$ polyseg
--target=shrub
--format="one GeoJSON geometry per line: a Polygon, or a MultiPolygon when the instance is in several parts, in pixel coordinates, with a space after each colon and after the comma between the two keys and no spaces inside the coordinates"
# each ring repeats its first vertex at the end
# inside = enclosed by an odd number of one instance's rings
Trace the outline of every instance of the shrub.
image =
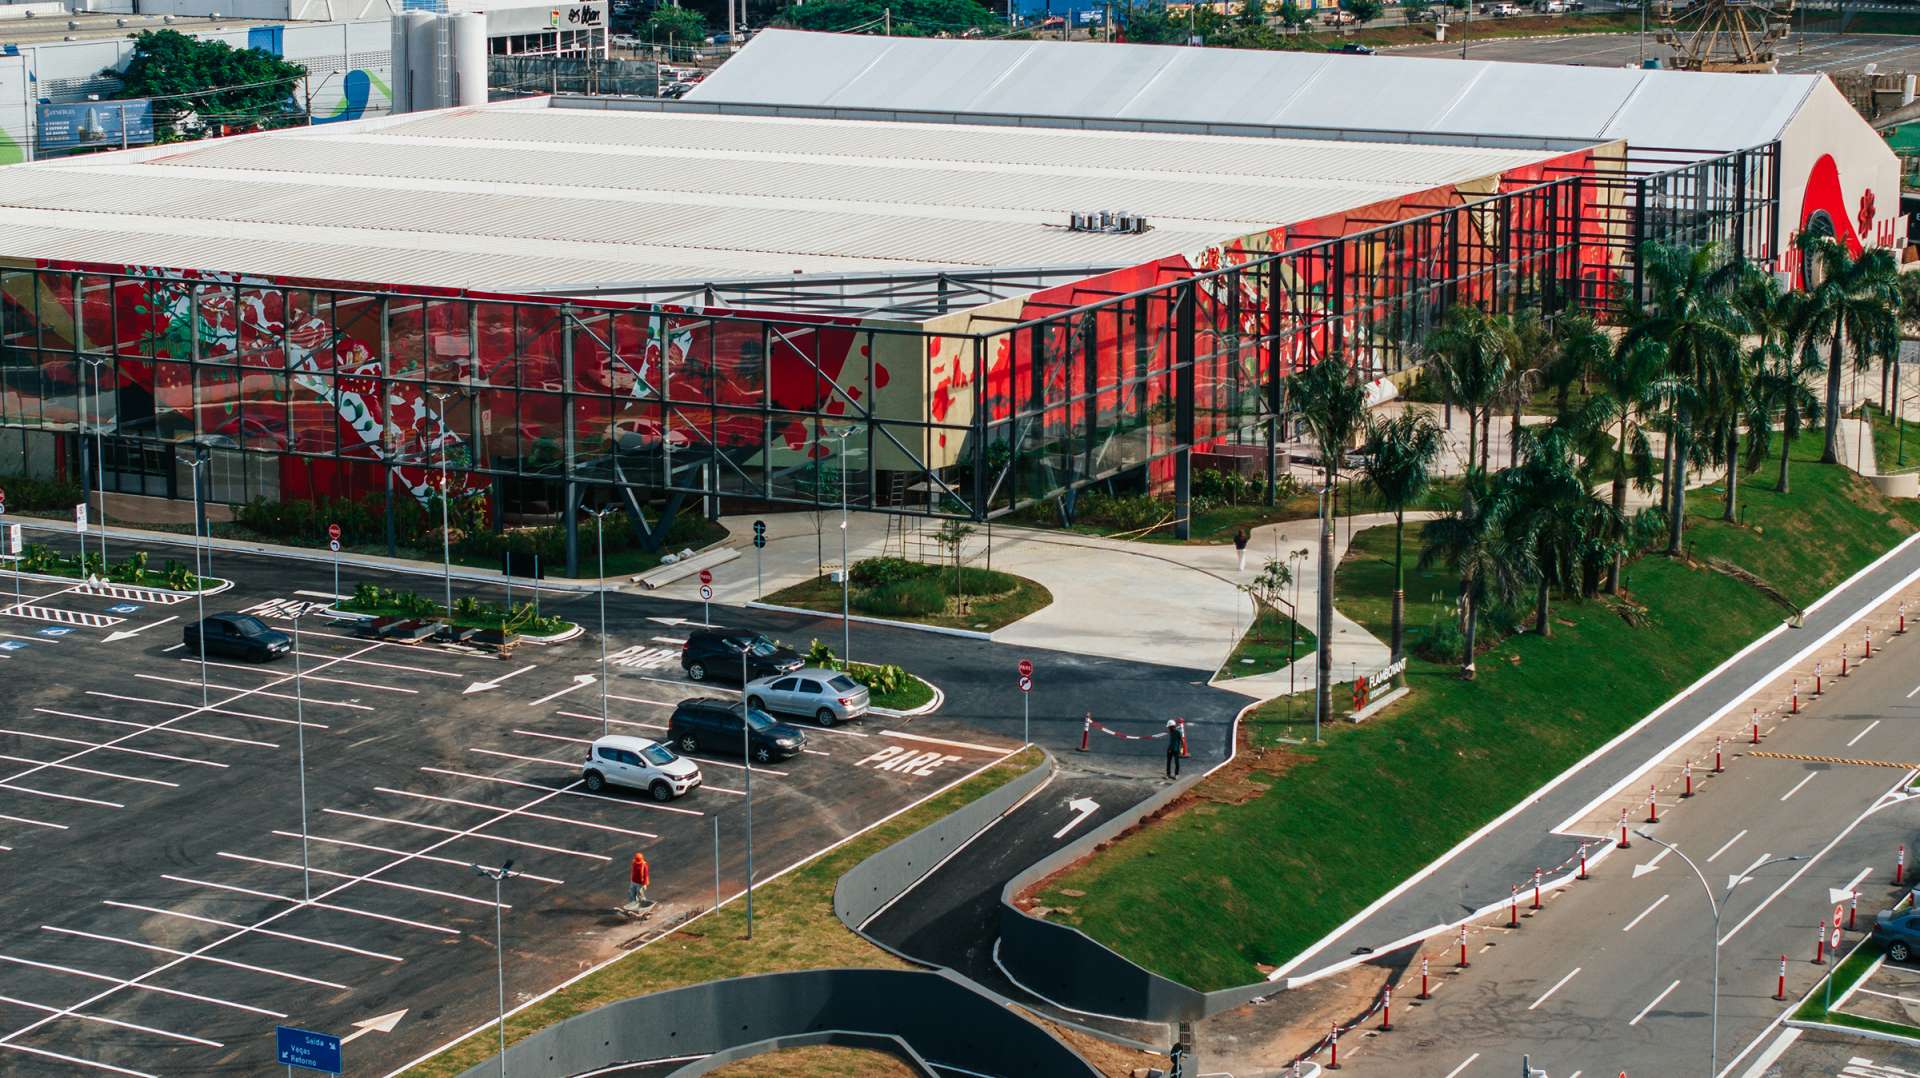
{"type": "Polygon", "coordinates": [[[856,587],[867,589],[883,587],[925,577],[937,567],[896,557],[878,557],[855,562],[850,571],[850,582],[856,587]]]}
{"type": "Polygon", "coordinates": [[[14,475],[0,475],[0,488],[6,491],[8,509],[20,512],[67,510],[82,500],[83,494],[77,484],[55,480],[46,480],[14,475]]]}
{"type": "Polygon", "coordinates": [[[1078,496],[1076,504],[1076,518],[1083,522],[1124,531],[1132,531],[1146,529],[1165,522],[1170,523],[1173,512],[1173,503],[1144,495],[1114,496],[1095,491],[1085,491],[1078,496]]]}
{"type": "Polygon", "coordinates": [[[22,570],[27,572],[48,573],[56,572],[67,564],[68,559],[50,547],[43,544],[27,544],[23,552],[22,559],[19,564],[22,570]]]}
{"type": "Polygon", "coordinates": [[[961,590],[967,595],[976,597],[1002,595],[1015,591],[1019,586],[1018,580],[1014,576],[1001,572],[972,567],[966,567],[961,572],[961,590]]]}
{"type": "Polygon", "coordinates": [[[881,665],[862,665],[854,665],[848,672],[851,677],[865,686],[875,695],[886,695],[899,692],[906,687],[910,675],[900,666],[891,664],[881,665]]]}
{"type": "Polygon", "coordinates": [[[890,584],[863,592],[862,607],[879,616],[923,616],[943,612],[946,606],[947,594],[940,582],[934,579],[919,579],[890,584]]]}
{"type": "Polygon", "coordinates": [[[807,666],[839,669],[840,664],[830,646],[816,638],[811,640],[805,658],[807,666]]]}
{"type": "Polygon", "coordinates": [[[1422,657],[1437,663],[1450,664],[1460,662],[1464,644],[1464,637],[1455,619],[1449,616],[1438,617],[1427,626],[1416,649],[1422,657]]]}
{"type": "Polygon", "coordinates": [[[165,586],[171,590],[180,591],[198,590],[199,582],[192,568],[170,559],[163,568],[162,575],[165,586]]]}

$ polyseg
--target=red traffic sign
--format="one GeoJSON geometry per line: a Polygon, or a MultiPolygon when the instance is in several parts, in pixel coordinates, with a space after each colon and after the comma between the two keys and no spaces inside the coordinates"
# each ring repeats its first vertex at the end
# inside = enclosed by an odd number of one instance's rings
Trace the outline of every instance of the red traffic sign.
{"type": "Polygon", "coordinates": [[[1020,676],[1024,679],[1030,678],[1033,672],[1033,665],[1030,659],[1021,659],[1018,665],[1018,669],[1020,676]]]}
{"type": "Polygon", "coordinates": [[[1019,680],[1019,685],[1022,692],[1027,693],[1031,691],[1032,685],[1032,678],[1023,675],[1019,680]]]}
{"type": "Polygon", "coordinates": [[[698,577],[702,585],[710,585],[713,580],[713,575],[711,571],[707,569],[702,569],[699,573],[698,577]]]}
{"type": "Polygon", "coordinates": [[[335,523],[330,523],[327,530],[329,539],[337,541],[341,538],[342,530],[339,524],[335,523]]]}
{"type": "Polygon", "coordinates": [[[1833,916],[1833,925],[1836,930],[1840,928],[1842,922],[1843,906],[1838,904],[1834,907],[1833,916]]]}
{"type": "Polygon", "coordinates": [[[700,595],[703,601],[712,599],[713,594],[713,589],[708,585],[703,584],[700,589],[700,595]]]}

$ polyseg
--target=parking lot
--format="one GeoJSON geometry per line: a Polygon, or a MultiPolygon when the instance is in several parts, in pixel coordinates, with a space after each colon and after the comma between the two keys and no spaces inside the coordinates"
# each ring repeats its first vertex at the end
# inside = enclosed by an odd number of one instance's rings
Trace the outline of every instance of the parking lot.
{"type": "MultiPolygon", "coordinates": [[[[1880,72],[1920,72],[1920,37],[1874,34],[1796,33],[1778,46],[1778,68],[1782,73],[1857,72],[1869,63],[1876,63],[1880,72]]],[[[1671,63],[1672,49],[1655,41],[1651,29],[1642,48],[1639,34],[1594,34],[1553,37],[1474,40],[1469,47],[1470,59],[1549,63],[1613,67],[1637,67],[1643,55],[1665,64],[1671,63]]],[[[1390,50],[1385,55],[1459,57],[1460,45],[1456,42],[1417,45],[1390,50]]]]}
{"type": "MultiPolygon", "coordinates": [[[[658,805],[639,792],[583,790],[579,764],[602,725],[597,649],[582,642],[521,650],[508,661],[470,650],[370,642],[316,614],[301,618],[299,693],[291,663],[207,662],[204,704],[200,662],[179,641],[195,603],[169,594],[27,582],[16,605],[8,582],[0,629],[9,701],[0,730],[0,857],[12,862],[0,948],[0,1070],[102,1070],[115,1073],[257,1073],[272,1065],[275,1023],[351,1034],[355,1023],[408,1007],[399,1028],[348,1047],[349,1056],[397,1063],[483,1021],[493,1012],[493,885],[470,867],[512,861],[518,874],[505,885],[509,1002],[529,996],[714,902],[716,885],[728,897],[745,885],[746,770],[739,758],[699,757],[707,781],[683,799],[658,805]],[[638,924],[619,912],[632,851],[647,851],[660,907],[638,924]],[[303,856],[297,746],[305,736],[308,831],[303,856]]],[[[875,718],[843,728],[810,728],[807,750],[752,774],[756,870],[760,880],[1004,756],[1012,743],[927,720],[903,723],[875,718]]],[[[718,691],[687,682],[677,666],[684,629],[663,626],[645,639],[614,641],[607,704],[611,731],[658,738],[677,700],[718,691]]],[[[214,600],[291,632],[295,613],[325,606],[326,593],[239,588],[214,600]]]]}

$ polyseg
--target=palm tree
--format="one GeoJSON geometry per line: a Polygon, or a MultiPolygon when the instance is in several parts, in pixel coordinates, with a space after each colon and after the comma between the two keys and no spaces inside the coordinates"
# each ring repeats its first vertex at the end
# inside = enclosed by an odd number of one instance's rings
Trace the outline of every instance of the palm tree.
{"type": "Polygon", "coordinates": [[[1509,534],[1504,527],[1507,507],[1501,491],[1488,480],[1485,472],[1474,468],[1463,477],[1461,502],[1443,516],[1424,523],[1421,534],[1422,550],[1417,565],[1424,570],[1443,562],[1458,574],[1463,643],[1460,676],[1468,681],[1476,677],[1475,658],[1477,626],[1481,609],[1487,601],[1510,602],[1524,581],[1531,553],[1515,544],[1516,538],[1524,543],[1525,533],[1509,534]]]}
{"type": "Polygon", "coordinates": [[[1731,369],[1737,368],[1744,322],[1732,299],[1732,288],[1743,268],[1742,262],[1722,260],[1717,243],[1690,250],[1650,242],[1642,251],[1643,272],[1649,286],[1650,306],[1635,313],[1625,340],[1652,339],[1666,344],[1669,372],[1674,376],[1669,411],[1672,468],[1668,554],[1677,557],[1683,553],[1686,477],[1693,429],[1715,403],[1725,399],[1731,369]]]}
{"type": "Polygon", "coordinates": [[[1783,435],[1776,492],[1789,493],[1789,464],[1791,448],[1802,431],[1803,419],[1817,422],[1821,417],[1821,402],[1810,386],[1827,365],[1810,342],[1798,343],[1776,341],[1760,355],[1751,393],[1747,445],[1749,470],[1755,469],[1770,449],[1774,416],[1781,417],[1783,435]]]}
{"type": "Polygon", "coordinates": [[[1835,239],[1803,232],[1798,239],[1808,284],[1795,329],[1799,338],[1828,347],[1825,429],[1821,463],[1837,463],[1842,363],[1850,352],[1855,370],[1864,370],[1875,356],[1885,357],[1897,354],[1899,297],[1897,267],[1890,252],[1883,248],[1867,249],[1856,259],[1835,239]]]}
{"type": "Polygon", "coordinates": [[[1434,464],[1444,443],[1444,432],[1424,413],[1409,411],[1387,421],[1369,422],[1363,469],[1366,480],[1395,515],[1394,588],[1392,605],[1391,656],[1396,662],[1404,653],[1404,577],[1403,554],[1404,514],[1407,506],[1419,498],[1430,485],[1434,464]]]}
{"type": "Polygon", "coordinates": [[[1595,494],[1572,448],[1570,431],[1555,425],[1540,433],[1527,432],[1522,435],[1523,462],[1495,478],[1508,513],[1508,527],[1517,534],[1510,543],[1530,556],[1528,572],[1536,587],[1535,633],[1550,637],[1550,595],[1553,587],[1570,587],[1584,568],[1620,529],[1621,522],[1609,504],[1595,494]]]}
{"type": "Polygon", "coordinates": [[[1510,326],[1503,320],[1470,306],[1456,305],[1448,311],[1441,327],[1428,336],[1427,351],[1436,357],[1433,367],[1448,398],[1465,409],[1469,418],[1467,468],[1474,468],[1474,431],[1480,427],[1486,432],[1481,439],[1479,468],[1486,469],[1492,407],[1507,379],[1507,369],[1517,348],[1510,326]]]}
{"type": "Polygon", "coordinates": [[[1569,414],[1571,390],[1576,383],[1586,386],[1595,369],[1606,360],[1613,346],[1612,338],[1601,328],[1590,313],[1579,310],[1570,310],[1560,314],[1553,320],[1546,353],[1540,362],[1544,383],[1556,391],[1556,417],[1563,418],[1569,414]]]}
{"type": "MultiPolygon", "coordinates": [[[[1366,390],[1352,375],[1352,370],[1338,354],[1330,354],[1289,379],[1289,397],[1317,446],[1327,495],[1331,495],[1338,479],[1341,461],[1364,424],[1366,413],[1366,390]]],[[[1331,715],[1331,657],[1329,647],[1332,631],[1334,572],[1332,553],[1333,536],[1331,515],[1325,515],[1320,523],[1318,608],[1317,613],[1316,705],[1320,715],[1331,715]]]]}
{"type": "MultiPolygon", "coordinates": [[[[1591,461],[1600,462],[1611,474],[1611,508],[1617,519],[1625,516],[1628,483],[1645,492],[1654,486],[1654,458],[1647,432],[1668,392],[1667,351],[1664,343],[1648,338],[1619,340],[1592,369],[1598,389],[1574,421],[1582,428],[1597,434],[1602,443],[1584,455],[1591,461]]],[[[1605,585],[1608,592],[1617,594],[1625,555],[1623,546],[1610,561],[1605,585]]],[[[1612,538],[1617,542],[1621,537],[1617,532],[1612,538]]]]}

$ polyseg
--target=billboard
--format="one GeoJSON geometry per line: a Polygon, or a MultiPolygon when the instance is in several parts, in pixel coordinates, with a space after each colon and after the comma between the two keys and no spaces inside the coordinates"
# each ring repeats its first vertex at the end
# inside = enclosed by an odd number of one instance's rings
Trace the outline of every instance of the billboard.
{"type": "Polygon", "coordinates": [[[132,100],[95,101],[60,104],[43,104],[39,106],[39,154],[45,154],[85,148],[118,148],[151,144],[155,138],[151,102],[145,98],[132,100]]]}

